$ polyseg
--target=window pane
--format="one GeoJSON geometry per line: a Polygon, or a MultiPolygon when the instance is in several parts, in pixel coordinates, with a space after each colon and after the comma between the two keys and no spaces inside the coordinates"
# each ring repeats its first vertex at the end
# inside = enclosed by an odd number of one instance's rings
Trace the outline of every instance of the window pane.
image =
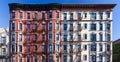
{"type": "Polygon", "coordinates": [[[66,20],[67,20],[67,13],[63,13],[63,19],[66,20]]]}
{"type": "Polygon", "coordinates": [[[22,12],[20,12],[19,17],[21,20],[23,17],[22,12]]]}
{"type": "Polygon", "coordinates": [[[27,19],[30,19],[30,13],[27,13],[27,19]]]}
{"type": "Polygon", "coordinates": [[[12,19],[15,18],[15,12],[12,12],[12,19]]]}

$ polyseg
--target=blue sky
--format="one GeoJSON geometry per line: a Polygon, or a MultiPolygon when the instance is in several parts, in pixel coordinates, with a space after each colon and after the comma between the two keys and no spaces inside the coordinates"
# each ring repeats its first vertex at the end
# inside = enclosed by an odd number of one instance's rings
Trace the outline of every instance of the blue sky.
{"type": "Polygon", "coordinates": [[[63,3],[76,4],[76,3],[79,4],[117,4],[115,8],[113,10],[113,33],[112,31],[113,35],[113,39],[112,37],[113,41],[119,39],[120,37],[120,1],[118,0],[0,0],[0,29],[2,27],[7,28],[9,25],[9,10],[8,3],[18,3],[33,4],[39,4],[54,3],[63,3]]]}

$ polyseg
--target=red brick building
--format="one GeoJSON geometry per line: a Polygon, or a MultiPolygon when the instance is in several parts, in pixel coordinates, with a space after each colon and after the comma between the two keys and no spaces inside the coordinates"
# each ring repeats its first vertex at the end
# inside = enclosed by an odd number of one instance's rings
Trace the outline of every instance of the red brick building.
{"type": "MultiPolygon", "coordinates": [[[[80,27],[81,25],[77,23],[81,22],[82,21],[91,21],[89,20],[82,20],[82,17],[80,13],[79,15],[79,12],[91,11],[92,12],[98,11],[103,12],[101,11],[110,12],[112,11],[111,9],[116,5],[112,4],[55,4],[57,3],[51,4],[25,4],[11,3],[10,5],[9,3],[10,11],[10,51],[10,61],[13,62],[69,62],[67,61],[72,62],[74,61],[77,62],[85,61],[86,62],[90,60],[86,58],[90,57],[86,55],[81,55],[81,42],[84,41],[89,41],[87,40],[83,40],[81,39],[81,35],[77,34],[80,33],[82,31],[82,27],[80,27]],[[67,38],[67,35],[63,35],[64,32],[64,34],[68,33],[69,30],[70,34],[70,39],[68,42],[67,38]],[[68,15],[70,19],[68,21],[66,13],[62,13],[66,11],[72,12],[68,15]],[[73,34],[71,34],[72,31],[72,33],[76,32],[78,39],[76,40],[74,40],[75,35],[73,34]],[[74,25],[76,25],[78,24],[78,27],[77,29],[73,29],[75,28],[71,22],[75,22],[74,25]],[[69,28],[68,30],[66,25],[66,24],[70,24],[70,31],[69,28]],[[78,15],[75,16],[73,13],[77,13],[78,12],[78,15]],[[68,45],[70,44],[70,47],[67,48],[67,45],[68,45]],[[66,22],[65,24],[63,23],[65,22],[66,22]],[[66,42],[66,43],[64,42],[65,40],[66,42]],[[66,45],[62,45],[65,44],[67,44],[66,45]],[[70,48],[69,49],[69,50],[66,49],[70,48]],[[61,15],[63,14],[64,16],[61,15]],[[63,24],[64,24],[64,26],[62,25],[63,24]],[[76,48],[75,50],[73,49],[76,48]],[[77,44],[77,48],[76,46],[77,44]],[[70,53],[67,53],[68,52],[70,53]],[[69,42],[70,41],[70,43],[69,42]]],[[[87,49],[89,45],[85,45],[85,50],[87,49]]],[[[87,14],[87,13],[88,12],[82,14],[88,15],[87,14]]],[[[96,59],[95,59],[95,61],[100,61],[96,59]]],[[[85,38],[87,38],[86,36],[85,34],[85,38]]],[[[108,13],[108,14],[109,15],[111,13],[108,13]]],[[[110,61],[110,59],[107,60],[110,61]]],[[[99,21],[101,20],[96,20],[99,21]]],[[[89,50],[87,53],[88,54],[89,50]]],[[[84,42],[83,43],[84,45],[84,42]]]]}

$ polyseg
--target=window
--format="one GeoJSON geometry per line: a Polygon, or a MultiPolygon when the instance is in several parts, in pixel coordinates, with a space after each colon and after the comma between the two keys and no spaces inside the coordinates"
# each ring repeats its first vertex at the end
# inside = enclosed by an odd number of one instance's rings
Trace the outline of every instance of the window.
{"type": "Polygon", "coordinates": [[[81,62],[81,57],[79,56],[77,56],[77,62],[81,62]]]}
{"type": "Polygon", "coordinates": [[[99,37],[100,41],[103,41],[103,35],[101,34],[99,34],[99,37]]]}
{"type": "Polygon", "coordinates": [[[53,56],[49,56],[49,62],[53,62],[53,56]]]}
{"type": "Polygon", "coordinates": [[[96,24],[91,24],[91,30],[96,30],[96,24]]]}
{"type": "Polygon", "coordinates": [[[99,48],[100,46],[99,51],[102,51],[103,47],[102,44],[99,44],[99,48]]]}
{"type": "Polygon", "coordinates": [[[83,48],[85,50],[87,50],[87,45],[84,45],[83,48]]]}
{"type": "Polygon", "coordinates": [[[34,36],[33,40],[36,41],[37,39],[37,34],[34,34],[34,36]]]}
{"type": "Polygon", "coordinates": [[[70,19],[73,19],[73,13],[70,13],[70,19]]]}
{"type": "Polygon", "coordinates": [[[23,17],[23,13],[21,11],[19,14],[19,18],[22,19],[23,17]]]}
{"type": "Polygon", "coordinates": [[[81,28],[81,24],[78,24],[77,29],[80,30],[81,28]]]}
{"type": "Polygon", "coordinates": [[[30,56],[28,56],[26,57],[27,61],[25,62],[30,62],[30,56]]]}
{"type": "Polygon", "coordinates": [[[48,17],[50,19],[52,19],[52,12],[49,12],[48,17]]]}
{"type": "Polygon", "coordinates": [[[67,52],[67,45],[63,45],[63,48],[64,52],[67,52]]]}
{"type": "Polygon", "coordinates": [[[102,21],[103,17],[103,13],[101,11],[99,14],[99,17],[102,21]]]}
{"type": "Polygon", "coordinates": [[[15,23],[12,23],[12,30],[15,30],[15,23]]]}
{"type": "Polygon", "coordinates": [[[55,51],[58,52],[59,52],[59,46],[60,45],[56,44],[55,51]]]}
{"type": "Polygon", "coordinates": [[[19,52],[22,52],[22,45],[19,45],[19,52]]]}
{"type": "Polygon", "coordinates": [[[66,32],[67,28],[67,24],[63,24],[63,30],[65,30],[66,32]]]}
{"type": "Polygon", "coordinates": [[[70,51],[73,51],[73,45],[70,45],[70,51]]]}
{"type": "Polygon", "coordinates": [[[80,51],[81,50],[81,46],[79,44],[78,46],[78,51],[80,51]]]}
{"type": "Polygon", "coordinates": [[[45,60],[45,56],[42,56],[42,62],[45,62],[46,58],[45,60]]]}
{"type": "Polygon", "coordinates": [[[56,40],[59,40],[59,34],[56,34],[56,40]]]}
{"type": "Polygon", "coordinates": [[[81,35],[78,35],[78,39],[80,42],[81,38],[81,35]]]}
{"type": "Polygon", "coordinates": [[[34,56],[34,58],[33,62],[39,62],[36,60],[38,60],[37,56],[34,56]]]}
{"type": "Polygon", "coordinates": [[[100,23],[100,28],[98,29],[103,30],[103,25],[104,24],[100,23]]]}
{"type": "Polygon", "coordinates": [[[19,41],[22,41],[22,34],[19,34],[19,41]]]}
{"type": "Polygon", "coordinates": [[[110,34],[107,34],[107,41],[111,41],[111,37],[110,34]]]}
{"type": "Polygon", "coordinates": [[[96,45],[91,45],[91,51],[96,51],[96,45]]]}
{"type": "Polygon", "coordinates": [[[22,23],[19,23],[19,30],[22,30],[22,23]]]}
{"type": "Polygon", "coordinates": [[[59,23],[56,23],[56,30],[59,30],[59,23]]]}
{"type": "Polygon", "coordinates": [[[70,55],[70,62],[73,62],[73,57],[74,56],[70,55]]]}
{"type": "Polygon", "coordinates": [[[30,41],[30,34],[27,34],[27,41],[30,41]]]}
{"type": "Polygon", "coordinates": [[[73,40],[73,34],[70,34],[70,38],[68,39],[73,40]]]}
{"type": "Polygon", "coordinates": [[[12,62],[16,62],[15,58],[16,57],[12,56],[12,62]]]}
{"type": "Polygon", "coordinates": [[[63,20],[67,20],[67,13],[63,13],[63,20]]]}
{"type": "Polygon", "coordinates": [[[91,41],[96,41],[96,34],[91,34],[90,39],[91,37],[91,41]]]}
{"type": "Polygon", "coordinates": [[[87,34],[84,34],[84,39],[87,39],[87,34]]]}
{"type": "Polygon", "coordinates": [[[30,13],[28,11],[27,15],[27,19],[30,19],[30,13]]]}
{"type": "Polygon", "coordinates": [[[45,24],[42,24],[42,30],[46,29],[45,28],[45,24]]]}
{"type": "Polygon", "coordinates": [[[37,19],[38,18],[38,14],[36,13],[34,13],[34,19],[37,19]]]}
{"type": "Polygon", "coordinates": [[[22,62],[22,58],[23,57],[19,56],[19,62],[22,62]]]}
{"type": "Polygon", "coordinates": [[[56,62],[59,62],[59,56],[56,56],[56,62]]]}
{"type": "Polygon", "coordinates": [[[87,55],[83,55],[83,60],[87,61],[85,60],[87,60],[87,55]]]}
{"type": "Polygon", "coordinates": [[[63,41],[67,41],[67,35],[63,35],[63,41]]]}
{"type": "Polygon", "coordinates": [[[49,45],[49,52],[52,52],[52,45],[49,45]]]}
{"type": "Polygon", "coordinates": [[[2,48],[2,54],[5,55],[6,53],[6,48],[2,48]]]}
{"type": "Polygon", "coordinates": [[[111,25],[109,24],[107,24],[107,30],[110,30],[111,25]]]}
{"type": "Polygon", "coordinates": [[[45,13],[42,13],[42,18],[44,21],[45,17],[45,13]]]}
{"type": "Polygon", "coordinates": [[[107,12],[106,14],[107,18],[110,18],[110,12],[107,12]]]}
{"type": "Polygon", "coordinates": [[[12,45],[12,51],[14,54],[15,50],[15,45],[12,45]]]}
{"type": "Polygon", "coordinates": [[[70,23],[70,30],[72,28],[73,30],[73,23],[70,23]]]}
{"type": "Polygon", "coordinates": [[[45,52],[45,45],[42,45],[42,52],[45,52]]]}
{"type": "Polygon", "coordinates": [[[27,30],[30,30],[30,23],[27,23],[27,30]]]}
{"type": "Polygon", "coordinates": [[[49,30],[52,30],[52,23],[49,23],[49,30]]]}
{"type": "Polygon", "coordinates": [[[6,37],[1,37],[2,43],[2,44],[6,44],[6,37]]]}
{"type": "Polygon", "coordinates": [[[45,36],[46,35],[42,34],[42,40],[45,40],[45,36]]]}
{"type": "Polygon", "coordinates": [[[96,62],[96,55],[91,55],[90,57],[92,62],[96,62]]]}
{"type": "Polygon", "coordinates": [[[63,62],[67,62],[67,56],[63,56],[63,62]]]}
{"type": "Polygon", "coordinates": [[[15,41],[15,34],[12,34],[12,41],[15,41]]]}
{"type": "Polygon", "coordinates": [[[87,13],[84,13],[84,18],[87,18],[87,13]]]}
{"type": "Polygon", "coordinates": [[[102,57],[104,56],[100,55],[99,56],[99,62],[102,62],[102,57]]]}
{"type": "Polygon", "coordinates": [[[107,62],[110,62],[110,56],[107,56],[107,62]]]}
{"type": "Polygon", "coordinates": [[[30,45],[27,45],[27,52],[30,52],[30,45]]]}
{"type": "Polygon", "coordinates": [[[37,48],[38,49],[36,44],[35,46],[34,44],[34,52],[37,52],[37,48]]]}
{"type": "Polygon", "coordinates": [[[79,19],[81,19],[81,13],[77,13],[78,20],[79,19]]]}
{"type": "Polygon", "coordinates": [[[15,12],[12,12],[12,19],[16,18],[15,17],[15,12]]]}
{"type": "Polygon", "coordinates": [[[52,41],[52,34],[50,32],[49,37],[49,41],[52,41]]]}
{"type": "Polygon", "coordinates": [[[34,29],[37,30],[37,26],[38,27],[36,22],[34,25],[34,29]]]}
{"type": "Polygon", "coordinates": [[[107,45],[107,51],[110,51],[110,45],[107,45]]]}
{"type": "Polygon", "coordinates": [[[94,20],[96,20],[96,13],[91,13],[91,18],[94,20]]]}
{"type": "Polygon", "coordinates": [[[85,23],[84,25],[84,29],[87,29],[87,24],[85,23]]]}
{"type": "Polygon", "coordinates": [[[56,19],[60,18],[59,17],[59,12],[56,12],[56,19]]]}

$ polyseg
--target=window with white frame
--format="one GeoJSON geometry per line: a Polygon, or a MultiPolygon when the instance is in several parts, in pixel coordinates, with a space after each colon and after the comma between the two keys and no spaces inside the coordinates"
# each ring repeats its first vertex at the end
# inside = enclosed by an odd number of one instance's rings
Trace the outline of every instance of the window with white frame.
{"type": "Polygon", "coordinates": [[[65,33],[63,36],[63,41],[67,41],[67,35],[65,33]]]}
{"type": "Polygon", "coordinates": [[[2,44],[6,44],[6,37],[1,37],[1,42],[2,44]]]}
{"type": "Polygon", "coordinates": [[[110,12],[106,12],[106,18],[110,18],[110,12]]]}
{"type": "Polygon", "coordinates": [[[63,45],[63,52],[67,52],[67,45],[63,45]]]}
{"type": "Polygon", "coordinates": [[[103,41],[103,35],[101,34],[99,34],[99,40],[102,41],[103,41]]]}
{"type": "Polygon", "coordinates": [[[59,39],[59,34],[57,32],[56,37],[57,42],[59,39]]]}
{"type": "Polygon", "coordinates": [[[100,25],[99,30],[103,30],[103,24],[101,22],[100,25]]]}
{"type": "Polygon", "coordinates": [[[22,19],[23,17],[23,13],[21,11],[19,14],[19,18],[22,19]]]}
{"type": "Polygon", "coordinates": [[[83,55],[83,60],[86,61],[87,59],[87,55],[83,55]]]}
{"type": "Polygon", "coordinates": [[[27,15],[27,19],[30,19],[30,13],[28,11],[27,15]]]}
{"type": "Polygon", "coordinates": [[[42,52],[45,52],[45,45],[42,45],[42,52]]]}
{"type": "Polygon", "coordinates": [[[87,45],[83,45],[83,50],[87,50],[87,45]]]}
{"type": "Polygon", "coordinates": [[[12,26],[11,30],[15,30],[15,23],[10,24],[12,25],[12,26]]]}
{"type": "Polygon", "coordinates": [[[59,44],[56,44],[55,49],[56,52],[59,52],[59,44]]]}
{"type": "Polygon", "coordinates": [[[19,45],[19,52],[22,52],[22,45],[19,45]]]}
{"type": "Polygon", "coordinates": [[[5,55],[6,53],[6,48],[2,48],[2,54],[5,55]]]}
{"type": "Polygon", "coordinates": [[[34,13],[34,19],[37,19],[38,17],[38,13],[34,13]]]}
{"type": "Polygon", "coordinates": [[[59,30],[59,23],[56,23],[56,30],[59,30]]]}
{"type": "Polygon", "coordinates": [[[53,56],[49,56],[49,62],[53,62],[53,56]]]}
{"type": "Polygon", "coordinates": [[[52,33],[49,33],[49,40],[51,43],[52,39],[52,33]]]}
{"type": "Polygon", "coordinates": [[[67,20],[67,13],[63,13],[63,20],[67,20]]]}
{"type": "Polygon", "coordinates": [[[100,54],[99,57],[99,62],[104,62],[102,60],[104,59],[102,57],[104,56],[100,54]]]}
{"type": "Polygon", "coordinates": [[[73,57],[74,56],[70,55],[70,62],[73,62],[73,57]]]}
{"type": "Polygon", "coordinates": [[[103,49],[103,45],[101,44],[99,44],[99,51],[102,51],[103,49]]]}
{"type": "Polygon", "coordinates": [[[15,17],[15,12],[12,12],[11,14],[11,18],[14,19],[15,17]]]}
{"type": "Polygon", "coordinates": [[[59,17],[59,12],[56,12],[56,19],[60,18],[59,17]]]}
{"type": "Polygon", "coordinates": [[[30,28],[30,23],[27,23],[27,29],[29,32],[30,28]]]}
{"type": "Polygon", "coordinates": [[[63,62],[67,62],[67,56],[63,56],[63,62]]]}
{"type": "Polygon", "coordinates": [[[99,19],[101,19],[102,21],[103,17],[103,13],[101,11],[99,14],[99,19]]]}
{"type": "Polygon", "coordinates": [[[96,13],[91,13],[91,16],[92,20],[96,20],[96,13]]]}
{"type": "Polygon", "coordinates": [[[12,47],[12,51],[10,51],[14,53],[15,51],[15,45],[10,46],[12,47]]]}
{"type": "Polygon", "coordinates": [[[12,34],[12,39],[11,39],[14,43],[15,39],[15,34],[12,34]]]}
{"type": "Polygon", "coordinates": [[[87,13],[83,13],[84,15],[85,20],[87,17],[87,13]]]}
{"type": "Polygon", "coordinates": [[[22,34],[19,34],[19,41],[22,41],[22,34]]]}
{"type": "Polygon", "coordinates": [[[81,49],[81,45],[78,45],[77,48],[79,52],[81,49]]]}
{"type": "Polygon", "coordinates": [[[27,34],[27,41],[30,41],[30,34],[27,34]]]}
{"type": "Polygon", "coordinates": [[[80,62],[81,60],[81,56],[77,56],[77,62],[80,62]]]}
{"type": "Polygon", "coordinates": [[[52,23],[49,23],[49,30],[52,30],[52,23]]]}
{"type": "Polygon", "coordinates": [[[63,30],[65,30],[66,32],[67,28],[67,24],[63,24],[63,30]]]}
{"type": "Polygon", "coordinates": [[[82,40],[81,39],[81,35],[79,33],[78,37],[78,41],[82,40]]]}
{"type": "Polygon", "coordinates": [[[51,19],[52,19],[52,12],[49,12],[48,14],[48,18],[51,19]]]}
{"type": "Polygon", "coordinates": [[[107,41],[111,41],[111,37],[110,34],[107,34],[107,41]]]}
{"type": "Polygon", "coordinates": [[[49,48],[49,52],[52,52],[52,45],[50,43],[49,48]]]}
{"type": "Polygon", "coordinates": [[[90,57],[92,62],[96,62],[96,55],[91,55],[90,57]]]}
{"type": "Polygon", "coordinates": [[[22,30],[22,23],[19,23],[19,30],[22,30]]]}

